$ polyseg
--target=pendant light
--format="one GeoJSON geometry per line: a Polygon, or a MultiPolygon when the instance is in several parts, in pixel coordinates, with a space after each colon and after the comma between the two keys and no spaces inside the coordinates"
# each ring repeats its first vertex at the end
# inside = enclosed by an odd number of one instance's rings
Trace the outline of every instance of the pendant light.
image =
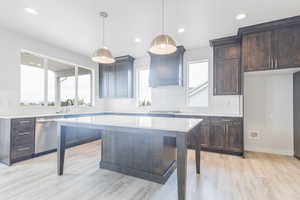
{"type": "Polygon", "coordinates": [[[107,47],[105,47],[105,42],[104,44],[105,38],[105,18],[109,17],[107,16],[109,15],[105,12],[100,12],[100,18],[101,16],[103,20],[102,21],[102,48],[96,50],[93,55],[92,58],[93,61],[97,63],[104,64],[111,64],[115,62],[115,59],[113,58],[111,53],[107,47]]]}
{"type": "Polygon", "coordinates": [[[151,53],[161,55],[165,55],[173,53],[177,50],[176,43],[170,36],[165,33],[166,31],[166,22],[165,24],[166,16],[165,17],[166,10],[166,0],[162,0],[162,30],[164,32],[160,35],[159,35],[152,41],[151,46],[149,50],[151,53]]]}

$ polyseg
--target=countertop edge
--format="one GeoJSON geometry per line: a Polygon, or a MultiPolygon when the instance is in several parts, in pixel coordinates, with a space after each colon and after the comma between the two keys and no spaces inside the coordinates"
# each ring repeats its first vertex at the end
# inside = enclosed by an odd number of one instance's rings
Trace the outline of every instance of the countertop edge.
{"type": "Polygon", "coordinates": [[[156,112],[158,113],[144,112],[121,112],[105,111],[101,111],[103,112],[77,113],[60,113],[54,114],[56,113],[50,114],[43,114],[23,115],[0,116],[0,119],[12,119],[31,118],[41,118],[46,117],[44,118],[51,117],[60,117],[76,115],[84,115],[82,116],[89,115],[102,115],[106,114],[123,115],[156,115],[158,116],[163,115],[167,116],[166,115],[178,117],[180,116],[185,117],[183,116],[194,117],[220,117],[239,118],[243,118],[243,116],[241,115],[220,114],[211,113],[211,114],[205,113],[207,114],[195,113],[183,113],[185,112],[179,113],[163,113],[156,112]]]}

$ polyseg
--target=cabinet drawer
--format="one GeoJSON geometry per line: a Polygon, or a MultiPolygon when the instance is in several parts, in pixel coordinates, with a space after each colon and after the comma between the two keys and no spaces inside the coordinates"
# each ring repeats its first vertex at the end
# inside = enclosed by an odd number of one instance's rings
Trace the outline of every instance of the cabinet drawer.
{"type": "Polygon", "coordinates": [[[26,145],[19,145],[13,146],[12,153],[12,159],[16,159],[29,156],[33,155],[34,151],[34,145],[32,144],[28,144],[26,145]]]}
{"type": "Polygon", "coordinates": [[[20,119],[13,119],[12,122],[12,130],[15,132],[30,131],[34,130],[35,124],[35,119],[33,118],[24,118],[20,119]]]}
{"type": "Polygon", "coordinates": [[[18,132],[13,132],[12,137],[12,143],[13,145],[30,144],[34,144],[34,132],[32,131],[20,131],[18,132]]]}

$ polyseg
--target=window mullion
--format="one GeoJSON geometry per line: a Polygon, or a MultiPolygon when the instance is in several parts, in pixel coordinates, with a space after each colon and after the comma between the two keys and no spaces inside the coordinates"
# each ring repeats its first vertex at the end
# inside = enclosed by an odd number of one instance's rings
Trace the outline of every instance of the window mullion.
{"type": "Polygon", "coordinates": [[[44,75],[44,102],[45,106],[48,106],[48,59],[46,58],[43,59],[44,75]]]}
{"type": "Polygon", "coordinates": [[[93,82],[94,76],[93,72],[91,72],[90,77],[90,102],[91,106],[94,105],[93,99],[94,93],[93,94],[94,89],[94,85],[93,82]]]}
{"type": "Polygon", "coordinates": [[[75,66],[75,102],[74,102],[76,109],[78,106],[78,66],[75,66]]]}

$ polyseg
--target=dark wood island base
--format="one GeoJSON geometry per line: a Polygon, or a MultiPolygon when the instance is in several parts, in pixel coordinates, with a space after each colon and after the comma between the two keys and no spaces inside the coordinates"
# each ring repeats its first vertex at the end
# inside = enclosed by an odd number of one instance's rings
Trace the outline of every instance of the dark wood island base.
{"type": "MultiPolygon", "coordinates": [[[[171,118],[124,116],[120,117],[116,116],[96,116],[94,117],[85,117],[65,119],[58,119],[57,122],[58,149],[57,154],[57,174],[62,177],[64,170],[65,151],[66,143],[65,141],[66,135],[65,127],[77,127],[101,130],[102,134],[101,157],[100,167],[106,169],[141,178],[159,183],[165,183],[177,166],[178,200],[186,200],[187,156],[187,136],[192,135],[196,141],[199,136],[199,128],[203,119],[171,118]],[[146,125],[143,123],[145,120],[150,122],[146,125]]],[[[196,144],[196,172],[200,173],[200,155],[201,147],[199,141],[196,144]]]]}
{"type": "Polygon", "coordinates": [[[133,133],[110,131],[104,131],[102,134],[102,146],[100,168],[111,170],[136,177],[163,184],[165,183],[176,168],[176,138],[167,136],[147,134],[133,133]]]}

